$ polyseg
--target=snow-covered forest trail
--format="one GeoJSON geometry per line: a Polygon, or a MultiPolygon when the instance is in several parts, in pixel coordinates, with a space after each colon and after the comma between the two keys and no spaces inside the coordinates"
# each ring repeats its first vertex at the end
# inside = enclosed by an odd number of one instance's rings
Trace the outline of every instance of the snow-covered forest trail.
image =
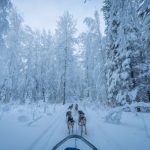
{"type": "MultiPolygon", "coordinates": [[[[66,120],[66,112],[70,103],[79,103],[79,109],[85,113],[87,120],[87,135],[83,135],[85,139],[93,144],[100,150],[150,150],[150,47],[150,0],[73,0],[50,0],[41,1],[33,0],[0,0],[0,150],[51,150],[61,140],[68,136],[68,132],[66,120]]],[[[74,146],[82,150],[86,150],[90,149],[78,139],[68,140],[59,150],[63,150],[69,146],[74,146]]],[[[74,134],[80,135],[80,129],[78,125],[78,114],[73,108],[72,113],[75,120],[74,130],[74,134]]]]}
{"type": "Polygon", "coordinates": [[[61,135],[62,135],[62,139],[65,132],[63,131],[64,127],[63,128],[64,122],[64,117],[63,119],[62,114],[64,113],[64,109],[61,114],[57,113],[54,112],[52,119],[50,118],[48,118],[44,117],[43,120],[49,119],[49,122],[44,130],[31,144],[27,149],[28,150],[46,150],[50,149],[50,145],[53,145],[53,140],[56,138],[53,138],[61,135]]]}
{"type": "MultiPolygon", "coordinates": [[[[33,114],[24,107],[15,108],[6,110],[5,106],[2,110],[5,112],[1,112],[0,125],[0,150],[52,150],[53,146],[68,135],[66,123],[66,118],[65,116],[68,106],[57,105],[53,106],[47,107],[46,113],[43,112],[43,108],[39,108],[35,111],[39,112],[35,116],[34,122],[30,120],[33,120],[29,117],[33,114]]],[[[135,114],[128,112],[124,112],[122,116],[121,123],[119,124],[112,124],[104,122],[104,118],[107,112],[100,110],[95,106],[95,107],[80,105],[79,109],[83,110],[85,112],[87,119],[87,135],[83,136],[100,150],[129,150],[134,149],[139,150],[143,149],[145,150],[149,150],[150,144],[150,138],[146,137],[150,134],[150,128],[149,126],[150,122],[150,118],[149,114],[144,113],[137,116],[135,114]],[[145,132],[145,124],[147,130],[145,132]],[[142,114],[142,119],[140,118],[142,114]]],[[[72,111],[75,121],[74,133],[80,135],[80,131],[77,123],[78,115],[74,110],[72,111]]],[[[71,139],[57,150],[62,150],[66,147],[71,146],[75,146],[75,139],[71,139]]],[[[77,147],[83,150],[91,150],[83,143],[77,139],[76,142],[77,147]]]]}

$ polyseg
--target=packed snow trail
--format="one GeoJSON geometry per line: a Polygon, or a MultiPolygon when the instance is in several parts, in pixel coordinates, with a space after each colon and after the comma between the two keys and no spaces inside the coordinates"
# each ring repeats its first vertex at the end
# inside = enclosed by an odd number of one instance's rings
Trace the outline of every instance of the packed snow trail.
{"type": "MultiPolygon", "coordinates": [[[[41,112],[36,116],[35,120],[29,119],[31,115],[29,112],[27,113],[28,108],[23,111],[21,107],[17,111],[17,108],[7,111],[7,113],[4,112],[0,120],[0,150],[50,150],[60,141],[68,135],[68,132],[66,122],[66,116],[65,116],[67,109],[68,105],[64,106],[61,105],[51,106],[48,109],[49,113],[45,114],[41,112]],[[18,122],[18,120],[22,115],[25,121],[26,122],[18,122]],[[37,120],[36,118],[41,118],[37,120]]],[[[130,112],[124,112],[122,117],[121,124],[111,124],[104,121],[105,114],[108,112],[102,111],[95,107],[79,104],[79,109],[84,111],[86,115],[87,119],[87,135],[82,135],[100,150],[145,150],[149,150],[150,144],[150,139],[145,132],[150,133],[150,115],[147,113],[137,116],[130,112]],[[142,122],[144,118],[144,123],[142,122]]],[[[88,146],[81,141],[77,139],[72,139],[63,144],[58,150],[62,150],[69,146],[70,147],[76,146],[82,150],[91,150],[88,146]]],[[[72,112],[75,120],[74,133],[80,135],[80,130],[78,126],[78,114],[73,110],[72,112]]]]}
{"type": "Polygon", "coordinates": [[[41,145],[42,144],[43,146],[43,143],[42,139],[45,139],[46,135],[48,135],[48,137],[52,135],[51,131],[52,132],[54,133],[56,126],[60,117],[60,115],[54,118],[52,119],[54,120],[51,120],[49,125],[42,133],[29,147],[28,150],[39,149],[39,148],[41,145]]]}
{"type": "Polygon", "coordinates": [[[28,123],[27,125],[30,126],[42,118],[42,116],[38,117],[34,120],[28,123]]]}

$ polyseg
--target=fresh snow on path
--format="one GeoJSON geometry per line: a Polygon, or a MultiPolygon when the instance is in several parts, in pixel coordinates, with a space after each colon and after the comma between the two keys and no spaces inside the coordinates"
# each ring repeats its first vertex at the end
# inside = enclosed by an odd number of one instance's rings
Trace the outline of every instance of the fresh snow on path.
{"type": "MultiPolygon", "coordinates": [[[[1,107],[0,114],[0,150],[51,150],[53,146],[61,140],[68,135],[65,115],[67,110],[68,104],[67,106],[57,105],[48,106],[45,114],[42,107],[37,108],[33,111],[32,107],[29,111],[28,105],[26,108],[22,106],[15,107],[6,109],[5,107],[1,107]],[[34,113],[34,119],[32,118],[34,113]]],[[[112,124],[105,122],[105,117],[108,112],[100,110],[96,107],[81,105],[79,105],[79,109],[83,110],[85,112],[87,119],[87,135],[83,136],[100,150],[149,150],[150,144],[150,115],[145,113],[140,113],[136,115],[130,112],[124,112],[122,115],[121,124],[112,124]]],[[[78,122],[78,114],[72,111],[75,121],[74,133],[81,134],[77,124],[78,122]]],[[[76,141],[77,147],[83,150],[91,150],[84,143],[77,139],[76,141]]],[[[75,139],[70,139],[72,140],[66,142],[63,146],[62,146],[57,150],[62,150],[68,146],[75,146],[75,139]]]]}

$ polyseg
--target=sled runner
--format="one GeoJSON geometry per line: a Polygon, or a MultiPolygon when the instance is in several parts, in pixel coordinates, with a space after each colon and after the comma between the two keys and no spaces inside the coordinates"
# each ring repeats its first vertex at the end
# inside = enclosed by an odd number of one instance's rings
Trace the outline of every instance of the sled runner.
{"type": "Polygon", "coordinates": [[[80,150],[80,149],[68,147],[69,148],[64,149],[67,150],[80,150]]]}
{"type": "MultiPolygon", "coordinates": [[[[68,136],[55,145],[52,149],[53,150],[57,150],[57,148],[58,148],[62,145],[64,145],[62,144],[69,140],[73,138],[77,139],[75,138],[79,139],[87,145],[93,150],[98,150],[96,147],[84,138],[82,136],[76,135],[70,135],[68,136]]],[[[63,150],[81,150],[81,149],[70,147],[66,148],[63,150]]]]}

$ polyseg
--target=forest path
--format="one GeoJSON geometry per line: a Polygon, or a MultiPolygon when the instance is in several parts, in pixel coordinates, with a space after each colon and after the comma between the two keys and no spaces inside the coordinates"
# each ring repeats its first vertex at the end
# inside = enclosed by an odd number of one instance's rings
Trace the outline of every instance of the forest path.
{"type": "MultiPolygon", "coordinates": [[[[87,107],[85,107],[82,105],[80,105],[79,110],[83,110],[84,111],[87,118],[87,135],[83,135],[84,139],[85,138],[98,148],[100,150],[110,150],[110,146],[111,148],[111,150],[126,150],[122,148],[118,141],[115,141],[109,134],[105,128],[104,122],[103,119],[100,118],[103,116],[100,116],[99,112],[87,107]]],[[[56,138],[51,138],[51,142],[49,143],[49,147],[51,148],[55,145],[53,144],[51,146],[51,143],[58,143],[59,141],[68,135],[68,131],[67,131],[65,119],[62,119],[62,118],[65,118],[65,112],[64,114],[62,113],[61,119],[61,127],[52,135],[56,138]]],[[[62,150],[66,148],[64,147],[70,146],[75,147],[75,145],[79,148],[83,150],[91,150],[87,145],[79,140],[70,139],[72,140],[68,141],[62,146],[57,150],[62,150]]],[[[80,135],[80,129],[78,125],[78,113],[74,110],[72,110],[72,112],[75,122],[74,129],[74,133],[80,135]]],[[[64,111],[64,112],[67,111],[66,107],[64,111]]],[[[48,150],[47,148],[46,150],[48,150]]]]}
{"type": "MultiPolygon", "coordinates": [[[[110,124],[105,122],[104,120],[105,112],[101,111],[100,110],[95,108],[89,107],[83,105],[79,105],[79,110],[83,110],[84,111],[87,118],[87,135],[83,135],[83,136],[100,150],[129,150],[134,149],[141,150],[143,147],[143,141],[141,141],[140,135],[142,134],[144,135],[144,130],[145,129],[141,128],[142,124],[141,119],[137,117],[136,116],[136,120],[133,122],[129,123],[135,116],[132,114],[125,113],[126,116],[122,119],[122,123],[120,124],[110,124]],[[141,125],[138,125],[140,126],[135,125],[135,121],[136,122],[141,125]],[[139,131],[137,133],[137,130],[141,130],[139,131]],[[131,117],[128,116],[131,115],[131,117]],[[137,142],[138,144],[135,143],[137,142]]],[[[56,144],[65,137],[68,136],[68,132],[66,122],[66,113],[68,105],[66,106],[56,107],[56,109],[49,118],[47,116],[43,116],[40,120],[34,123],[37,126],[39,126],[48,119],[50,120],[47,123],[45,128],[43,128],[41,134],[37,136],[34,140],[26,150],[51,150],[55,144],[56,144]]],[[[92,150],[84,143],[77,139],[72,139],[63,144],[58,150],[62,150],[69,146],[70,147],[76,147],[82,150],[92,150]]],[[[78,114],[73,108],[72,112],[75,122],[74,129],[74,133],[80,135],[80,129],[78,125],[78,114]]],[[[144,141],[145,145],[149,145],[150,140],[145,137],[144,137],[144,141]]],[[[150,149],[146,146],[143,150],[147,150],[150,149]]]]}
{"type": "Polygon", "coordinates": [[[44,131],[42,128],[42,132],[35,138],[34,139],[34,140],[27,149],[28,150],[45,150],[50,149],[50,144],[51,146],[53,142],[52,142],[55,137],[55,136],[59,135],[60,137],[60,131],[63,131],[62,127],[61,122],[64,122],[62,115],[63,114],[65,113],[65,109],[62,108],[62,109],[58,111],[59,110],[54,111],[51,115],[50,117],[44,116],[37,122],[37,124],[36,123],[35,121],[34,124],[39,125],[43,123],[41,122],[45,122],[45,120],[49,119],[49,121],[46,126],[45,128],[44,126],[44,131]],[[60,111],[61,113],[58,112],[60,111]]]}
{"type": "MultiPolygon", "coordinates": [[[[47,109],[46,113],[43,112],[43,107],[39,108],[39,112],[36,116],[35,120],[32,121],[32,115],[28,107],[22,106],[11,110],[3,115],[0,120],[0,150],[50,150],[60,141],[68,135],[68,131],[66,121],[66,112],[69,104],[64,106],[59,104],[55,106],[51,104],[47,109]],[[27,121],[21,122],[17,118],[23,118],[31,118],[27,121]]],[[[142,118],[140,113],[139,116],[129,112],[130,113],[124,112],[122,115],[121,124],[114,124],[106,123],[104,118],[108,112],[103,110],[100,110],[98,106],[85,105],[81,104],[79,106],[79,110],[83,110],[86,116],[87,120],[87,135],[82,136],[98,148],[98,150],[142,150],[149,150],[150,144],[150,138],[147,137],[145,130],[145,125],[147,132],[150,132],[150,115],[145,113],[142,114],[142,118]]],[[[63,150],[67,147],[75,147],[75,145],[82,150],[90,150],[90,148],[84,143],[78,139],[71,139],[62,145],[58,150],[63,150]]],[[[74,133],[80,135],[80,130],[78,124],[78,114],[73,108],[72,112],[75,122],[74,133]]]]}

